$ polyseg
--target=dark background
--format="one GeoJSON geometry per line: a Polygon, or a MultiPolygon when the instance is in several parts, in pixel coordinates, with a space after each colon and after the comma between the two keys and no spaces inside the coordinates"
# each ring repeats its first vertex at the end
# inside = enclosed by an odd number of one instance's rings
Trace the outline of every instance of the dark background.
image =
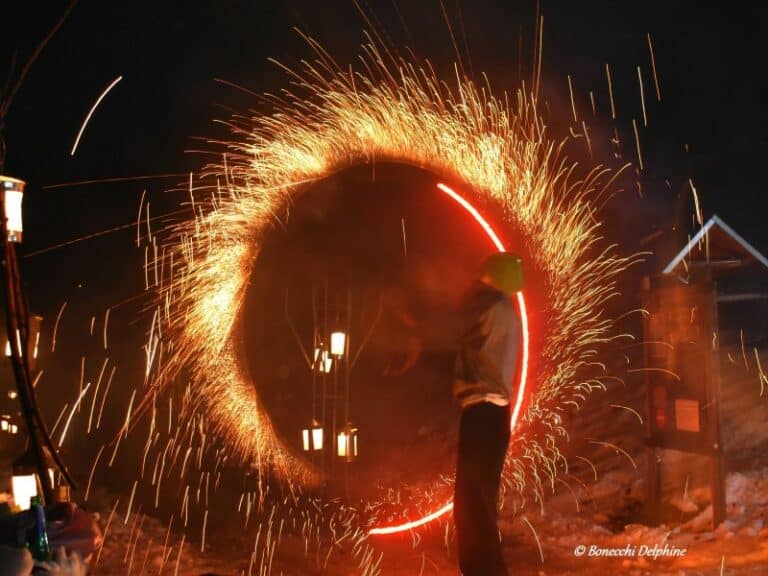
{"type": "MultiPolygon", "coordinates": [[[[186,197],[184,173],[197,169],[212,157],[195,150],[218,150],[205,140],[223,135],[222,128],[211,121],[251,110],[269,111],[256,97],[213,80],[221,78],[257,93],[276,92],[287,85],[287,75],[266,58],[293,65],[313,56],[293,26],[316,38],[342,65],[355,62],[368,25],[351,0],[287,2],[80,2],[31,70],[13,104],[3,130],[7,148],[5,172],[29,182],[25,203],[25,242],[19,247],[31,306],[50,323],[65,300],[68,304],[60,329],[66,341],[59,350],[58,389],[67,400],[78,385],[81,356],[88,356],[87,378],[95,379],[102,360],[93,354],[99,347],[104,312],[111,306],[112,357],[127,358],[115,380],[129,387],[141,376],[140,347],[150,319],[138,315],[143,287],[143,249],[135,249],[133,226],[39,254],[39,250],[134,222],[143,190],[155,216],[173,211],[186,197]],[[118,74],[124,77],[97,109],[73,158],[68,155],[77,132],[95,98],[118,74]],[[70,182],[162,174],[176,176],[128,182],[45,187],[70,182]],[[96,316],[95,336],[89,335],[90,320],[96,316]]],[[[542,110],[555,138],[567,134],[571,112],[567,75],[572,75],[579,118],[588,120],[596,160],[614,167],[636,159],[631,120],[641,118],[636,66],[643,70],[649,127],[639,127],[646,170],[636,176],[632,170],[617,184],[622,191],[607,209],[606,234],[626,252],[643,249],[675,250],[673,226],[684,235],[692,229],[692,206],[688,178],[694,179],[706,216],[716,213],[765,253],[768,247],[761,208],[762,172],[768,129],[762,75],[767,17],[765,8],[735,3],[681,2],[542,2],[539,8],[544,17],[542,110]],[[656,102],[650,70],[646,33],[652,35],[663,101],[656,102]],[[617,111],[615,123],[610,117],[604,64],[611,66],[617,111]],[[641,239],[662,230],[660,244],[642,244],[641,239]],[[598,114],[593,119],[587,95],[594,90],[598,114]],[[618,148],[609,143],[616,130],[622,143],[618,148]]],[[[504,2],[443,0],[467,73],[481,81],[485,71],[496,90],[516,91],[523,79],[530,86],[537,5],[534,1],[504,2]]],[[[455,53],[439,1],[370,0],[360,3],[383,41],[394,51],[430,60],[442,78],[453,78],[455,53]]],[[[64,10],[65,2],[6,2],[1,7],[0,74],[10,71],[12,53],[17,52],[17,70],[64,10]]],[[[572,156],[584,163],[589,158],[576,146],[572,156]]]]}
{"type": "MultiPolygon", "coordinates": [[[[174,207],[177,198],[162,192],[178,182],[172,179],[45,189],[46,185],[82,180],[185,172],[199,167],[209,157],[184,151],[214,148],[195,138],[221,134],[211,120],[261,106],[254,97],[214,81],[218,77],[257,92],[274,92],[286,85],[286,75],[266,59],[270,56],[290,65],[312,55],[293,27],[312,35],[342,64],[356,61],[367,25],[351,0],[316,2],[293,0],[282,2],[80,2],[31,70],[10,111],[4,131],[7,145],[6,172],[29,181],[26,209],[27,235],[21,251],[25,253],[132,221],[143,189],[147,189],[154,216],[174,207]],[[102,90],[118,75],[125,77],[95,112],[73,159],[68,154],[85,114],[102,90]]],[[[707,215],[716,212],[763,251],[767,247],[759,201],[767,130],[762,77],[767,11],[756,4],[692,2],[543,2],[539,8],[544,17],[543,95],[555,133],[571,115],[566,76],[572,75],[580,118],[587,118],[594,143],[603,159],[611,162],[611,146],[600,144],[612,137],[604,65],[611,64],[624,161],[636,159],[630,119],[641,117],[636,65],[643,67],[649,123],[640,133],[646,169],[640,179],[646,202],[634,203],[624,195],[619,213],[640,217],[639,233],[667,224],[678,194],[687,202],[682,212],[689,224],[687,177],[693,177],[707,215]],[[653,38],[663,102],[656,104],[650,72],[646,33],[653,38]],[[599,117],[592,121],[588,92],[595,91],[599,117]]],[[[468,74],[486,72],[494,88],[515,91],[523,79],[530,81],[537,3],[532,1],[507,2],[443,0],[468,74]]],[[[451,78],[455,54],[439,1],[399,2],[380,0],[361,4],[384,41],[405,56],[409,47],[417,57],[429,59],[441,75],[451,78]]],[[[115,245],[111,239],[96,240],[32,258],[26,267],[30,285],[63,291],[80,282],[104,279],[98,256],[110,255],[108,276],[131,282],[136,268],[116,265],[131,256],[129,247],[112,257],[133,233],[129,229],[115,245]]],[[[17,51],[17,69],[64,10],[65,2],[9,2],[3,3],[0,72],[8,72],[13,51],[17,51]]],[[[629,249],[642,234],[622,239],[629,249]]]]}

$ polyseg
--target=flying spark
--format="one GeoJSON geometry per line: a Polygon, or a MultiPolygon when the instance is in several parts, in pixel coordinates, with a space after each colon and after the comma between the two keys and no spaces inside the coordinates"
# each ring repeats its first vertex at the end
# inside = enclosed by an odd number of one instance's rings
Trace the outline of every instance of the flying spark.
{"type": "Polygon", "coordinates": [[[70,153],[71,156],[74,156],[82,136],[94,112],[104,98],[112,89],[116,85],[122,80],[123,76],[119,76],[110,83],[97,99],[90,109],[79,130],[70,153]]]}

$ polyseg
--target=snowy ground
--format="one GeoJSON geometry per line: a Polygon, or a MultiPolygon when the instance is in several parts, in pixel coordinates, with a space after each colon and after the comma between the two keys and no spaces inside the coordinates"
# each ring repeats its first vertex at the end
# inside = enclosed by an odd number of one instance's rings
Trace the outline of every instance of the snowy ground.
{"type": "MultiPolygon", "coordinates": [[[[683,575],[765,574],[768,568],[768,468],[728,476],[729,519],[715,530],[710,527],[711,510],[703,492],[694,491],[688,495],[691,508],[701,506],[701,511],[688,521],[676,526],[647,527],[639,524],[628,524],[620,530],[612,526],[612,517],[640,497],[640,482],[623,473],[605,475],[593,488],[595,500],[582,503],[578,513],[571,494],[558,495],[548,501],[545,515],[533,514],[527,516],[537,535],[520,519],[505,517],[500,522],[508,565],[515,574],[544,575],[610,574],[617,572],[636,575],[655,574],[683,575]],[[634,557],[579,557],[574,552],[579,545],[604,550],[633,550],[634,557]],[[653,557],[652,549],[664,550],[685,554],[681,557],[653,557]]],[[[230,540],[222,539],[207,544],[205,553],[200,553],[200,542],[184,542],[180,562],[178,553],[182,543],[177,534],[172,534],[166,546],[167,527],[149,517],[137,516],[126,524],[120,519],[113,519],[105,548],[93,573],[107,575],[140,574],[162,574],[197,575],[207,573],[226,574],[259,573],[260,558],[250,565],[251,534],[230,540]]],[[[383,574],[457,574],[452,550],[447,550],[442,534],[435,530],[414,547],[412,537],[387,537],[377,548],[384,552],[381,568],[383,574]]],[[[310,574],[359,575],[345,550],[332,553],[324,570],[325,555],[304,557],[303,543],[286,539],[273,560],[272,573],[289,575],[310,574]]]]}
{"type": "MultiPolygon", "coordinates": [[[[723,354],[722,419],[727,461],[727,521],[712,530],[706,462],[670,450],[663,453],[666,524],[654,527],[644,525],[645,471],[644,426],[632,410],[644,415],[644,391],[639,379],[594,395],[567,425],[573,440],[565,449],[574,465],[552,493],[547,494],[543,514],[537,506],[529,506],[519,517],[502,510],[500,524],[506,560],[513,574],[538,575],[666,574],[671,575],[768,574],[768,396],[762,388],[754,361],[745,368],[741,353],[723,354]],[[649,557],[654,548],[683,556],[649,557]],[[595,557],[612,551],[633,556],[595,557]],[[576,456],[588,457],[595,469],[578,460],[576,456]],[[579,545],[587,547],[584,556],[574,553],[579,545]]],[[[99,510],[103,527],[108,525],[105,545],[91,573],[98,575],[164,575],[197,576],[205,574],[238,575],[360,575],[359,560],[347,546],[305,551],[305,542],[286,533],[279,546],[265,550],[263,539],[257,555],[251,558],[257,529],[242,530],[241,517],[234,518],[231,526],[209,529],[204,546],[198,530],[180,530],[178,517],[171,529],[160,520],[133,509],[126,522],[124,503],[111,515],[112,503],[120,496],[101,486],[89,504],[90,510],[99,510]]],[[[381,555],[378,573],[386,575],[458,575],[452,537],[442,524],[422,533],[372,538],[374,561],[381,555]]]]}
{"type": "MultiPolygon", "coordinates": [[[[570,488],[561,485],[547,497],[543,513],[532,506],[520,517],[502,512],[500,524],[508,566],[514,574],[537,575],[666,574],[671,575],[768,574],[768,399],[760,394],[760,381],[754,369],[748,371],[733,361],[723,365],[723,436],[728,456],[727,495],[728,508],[727,521],[712,530],[705,462],[671,451],[663,453],[667,524],[654,527],[644,526],[645,454],[642,441],[643,427],[635,414],[616,405],[628,406],[643,414],[644,391],[637,382],[619,386],[589,400],[570,424],[574,440],[568,453],[587,455],[597,469],[597,482],[590,467],[573,467],[570,488]],[[589,443],[590,438],[616,445],[632,457],[611,448],[589,443]],[[597,557],[612,551],[632,556],[597,557]],[[574,551],[584,545],[587,551],[581,557],[574,551]]],[[[115,517],[111,523],[105,547],[94,573],[107,575],[140,574],[175,574],[187,576],[206,574],[265,574],[271,565],[271,574],[297,575],[306,574],[352,575],[362,573],[346,547],[305,554],[304,543],[287,535],[271,558],[260,556],[251,561],[254,533],[242,533],[237,525],[228,533],[210,535],[202,553],[200,539],[193,536],[182,543],[180,534],[172,530],[166,545],[167,527],[156,520],[136,514],[127,523],[115,517]]],[[[418,535],[388,536],[374,542],[376,554],[384,553],[379,566],[383,575],[458,575],[451,537],[439,526],[418,535]]]]}

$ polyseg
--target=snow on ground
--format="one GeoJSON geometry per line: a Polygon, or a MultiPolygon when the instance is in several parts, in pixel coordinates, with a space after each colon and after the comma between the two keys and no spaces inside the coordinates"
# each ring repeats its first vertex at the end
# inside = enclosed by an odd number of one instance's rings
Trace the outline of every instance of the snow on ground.
{"type": "MultiPolygon", "coordinates": [[[[618,571],[634,574],[721,574],[721,565],[725,574],[764,574],[768,572],[768,468],[730,475],[727,484],[728,519],[716,529],[712,530],[709,498],[703,489],[688,494],[690,506],[701,511],[684,523],[651,527],[636,523],[626,523],[622,529],[612,525],[612,520],[626,510],[627,504],[641,497],[642,483],[637,479],[633,481],[624,474],[608,474],[595,485],[595,493],[604,495],[575,514],[573,499],[569,504],[563,495],[548,502],[545,515],[530,519],[540,536],[545,558],[541,571],[547,574],[607,574],[618,571]],[[594,546],[601,550],[630,548],[634,553],[634,557],[577,557],[574,552],[579,545],[594,546]],[[684,551],[683,557],[648,556],[650,548],[663,549],[667,546],[667,554],[684,551]],[[612,497],[601,486],[623,486],[623,498],[618,498],[615,490],[612,497]],[[547,557],[564,562],[563,566],[553,571],[547,557]]],[[[524,534],[519,526],[507,526],[514,534],[524,534]]]]}
{"type": "MultiPolygon", "coordinates": [[[[766,574],[768,569],[768,468],[743,473],[732,473],[728,479],[729,519],[715,530],[711,529],[711,505],[704,505],[705,494],[694,491],[689,495],[694,506],[702,505],[701,511],[687,522],[674,526],[649,527],[631,522],[620,529],[611,526],[611,517],[620,512],[626,503],[603,487],[629,487],[628,499],[636,497],[640,484],[622,473],[605,475],[594,487],[601,498],[577,510],[571,494],[557,494],[548,501],[544,514],[528,513],[525,517],[531,528],[522,519],[503,514],[500,523],[507,561],[512,573],[539,576],[555,575],[602,574],[713,576],[719,574],[766,574]],[[574,551],[581,545],[602,550],[634,550],[634,557],[577,556],[574,551]],[[668,553],[684,553],[683,557],[652,557],[654,547],[668,553]],[[542,562],[537,537],[541,546],[542,562]]],[[[94,573],[110,576],[129,574],[173,574],[193,576],[209,573],[233,575],[258,571],[269,564],[269,557],[262,566],[261,557],[250,564],[251,534],[219,539],[200,553],[200,541],[184,541],[180,561],[179,553],[182,543],[178,534],[172,533],[166,546],[167,527],[158,521],[138,514],[125,523],[123,518],[113,518],[105,547],[94,573]]],[[[383,552],[382,575],[439,575],[456,574],[454,551],[446,548],[443,530],[435,529],[428,532],[415,547],[411,535],[383,538],[376,547],[383,552]]],[[[346,548],[329,555],[311,553],[305,558],[302,543],[287,537],[272,561],[272,574],[296,575],[305,574],[351,575],[360,573],[346,548]]]]}
{"type": "MultiPolygon", "coordinates": [[[[590,487],[589,497],[581,495],[578,510],[574,495],[565,489],[547,500],[544,514],[529,510],[524,519],[503,513],[500,522],[507,561],[513,573],[538,576],[624,573],[637,576],[655,574],[669,575],[712,576],[721,574],[767,574],[768,564],[768,467],[729,474],[727,484],[728,520],[713,531],[711,524],[711,507],[706,489],[693,489],[686,496],[687,510],[698,510],[689,520],[678,524],[650,527],[631,522],[619,527],[616,521],[636,508],[643,494],[643,480],[623,469],[605,474],[590,487]],[[634,550],[634,557],[612,557],[578,556],[573,552],[581,545],[602,550],[634,550]],[[685,554],[680,557],[651,557],[653,548],[685,554]]],[[[220,538],[200,553],[200,541],[186,542],[179,562],[180,537],[172,532],[168,545],[164,547],[167,528],[156,520],[135,515],[127,524],[113,517],[104,552],[94,573],[107,575],[146,574],[174,574],[189,576],[207,573],[226,574],[260,574],[261,558],[250,563],[252,533],[220,538]]],[[[415,547],[412,535],[381,538],[375,547],[384,553],[381,566],[383,575],[456,574],[454,550],[446,547],[443,529],[436,528],[421,536],[415,547]]],[[[325,553],[304,555],[302,543],[287,537],[273,560],[272,574],[297,575],[304,574],[359,575],[347,549],[336,550],[329,556],[325,553]]]]}
{"type": "MultiPolygon", "coordinates": [[[[535,576],[612,575],[619,573],[640,576],[656,574],[665,575],[713,576],[721,574],[768,575],[768,398],[761,396],[757,371],[723,360],[722,415],[727,461],[727,520],[713,530],[706,461],[671,451],[662,452],[666,509],[665,525],[645,526],[644,513],[646,462],[643,440],[644,426],[635,413],[644,414],[644,391],[639,381],[618,385],[589,399],[567,425],[573,440],[565,450],[572,465],[552,494],[546,494],[543,512],[533,502],[518,517],[503,509],[500,520],[505,555],[511,573],[535,576]],[[594,556],[599,553],[629,554],[634,556],[594,556]],[[576,555],[577,546],[586,546],[585,555],[576,555]],[[653,558],[653,549],[668,554],[653,558]],[[589,458],[591,466],[575,457],[589,458]]],[[[256,557],[252,557],[256,529],[242,530],[239,517],[229,531],[209,531],[204,549],[198,532],[183,533],[177,522],[171,529],[159,520],[134,511],[126,523],[123,512],[112,515],[103,551],[92,572],[97,575],[158,575],[198,576],[203,574],[240,575],[361,575],[352,551],[344,545],[305,552],[304,542],[287,534],[272,555],[261,546],[256,557]]],[[[458,575],[450,528],[438,525],[421,533],[373,538],[375,559],[382,553],[379,567],[383,575],[458,575]]],[[[112,512],[110,498],[105,496],[97,505],[104,525],[112,512]]]]}

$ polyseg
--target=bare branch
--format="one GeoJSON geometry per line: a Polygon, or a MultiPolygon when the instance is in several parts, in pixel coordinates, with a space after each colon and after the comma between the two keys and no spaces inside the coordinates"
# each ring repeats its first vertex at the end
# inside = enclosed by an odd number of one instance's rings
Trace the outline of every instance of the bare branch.
{"type": "Polygon", "coordinates": [[[78,0],[71,0],[63,14],[46,36],[38,45],[35,50],[27,61],[8,95],[4,97],[0,107],[0,120],[2,120],[7,114],[11,104],[16,94],[23,82],[29,70],[47,45],[61,27],[71,12],[77,4],[78,0]]]}

